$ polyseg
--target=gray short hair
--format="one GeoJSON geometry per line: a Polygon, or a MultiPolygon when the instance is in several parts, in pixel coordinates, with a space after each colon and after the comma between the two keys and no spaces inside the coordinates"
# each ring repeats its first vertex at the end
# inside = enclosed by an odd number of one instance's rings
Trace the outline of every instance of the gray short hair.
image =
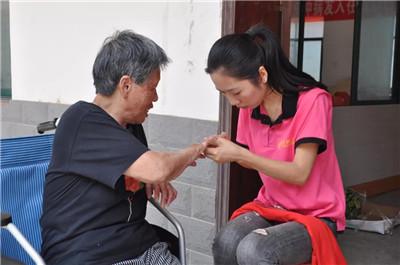
{"type": "Polygon", "coordinates": [[[102,47],[96,57],[92,71],[96,93],[108,96],[113,93],[120,79],[124,75],[128,75],[133,78],[136,84],[142,84],[148,77],[153,70],[160,68],[164,68],[170,61],[163,49],[152,40],[142,35],[135,33],[132,30],[116,31],[112,36],[107,38],[104,42],[102,47]]]}

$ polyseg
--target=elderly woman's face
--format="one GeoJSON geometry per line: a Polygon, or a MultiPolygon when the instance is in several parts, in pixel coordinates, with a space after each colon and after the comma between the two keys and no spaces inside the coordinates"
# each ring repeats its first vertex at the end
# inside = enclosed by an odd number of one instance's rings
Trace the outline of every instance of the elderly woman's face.
{"type": "Polygon", "coordinates": [[[156,102],[158,100],[158,96],[156,88],[159,82],[160,78],[160,69],[155,69],[149,76],[142,84],[134,84],[131,92],[128,99],[129,101],[128,113],[129,117],[128,119],[130,123],[142,123],[146,118],[150,109],[153,108],[153,102],[156,102]]]}
{"type": "Polygon", "coordinates": [[[265,94],[265,90],[261,86],[257,86],[253,84],[250,80],[243,80],[235,78],[225,74],[223,70],[219,69],[210,75],[212,80],[215,85],[216,89],[222,93],[228,100],[230,104],[239,108],[254,108],[261,104],[263,100],[265,94]]]}

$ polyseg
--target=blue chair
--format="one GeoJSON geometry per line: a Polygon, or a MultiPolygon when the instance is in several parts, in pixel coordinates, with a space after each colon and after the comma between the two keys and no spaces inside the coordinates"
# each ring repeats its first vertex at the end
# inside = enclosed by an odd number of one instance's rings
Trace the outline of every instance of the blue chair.
{"type": "Polygon", "coordinates": [[[41,240],[40,226],[38,221],[42,211],[42,198],[44,178],[50,159],[53,139],[53,135],[45,135],[41,136],[26,137],[0,140],[1,152],[1,197],[2,227],[1,245],[2,256],[10,257],[26,264],[41,264],[42,260],[34,250],[39,252],[41,245],[41,240]],[[4,212],[12,214],[12,223],[10,219],[3,223],[4,212]],[[25,235],[27,241],[31,243],[32,247],[24,241],[22,235],[25,235]],[[21,231],[22,236],[17,233],[21,231]]]}
{"type": "MultiPolygon", "coordinates": [[[[45,176],[51,156],[52,145],[54,136],[53,134],[44,135],[0,140],[1,156],[1,207],[2,223],[1,244],[2,264],[6,264],[6,261],[10,264],[19,264],[17,263],[11,263],[16,260],[28,264],[45,264],[39,254],[42,240],[41,236],[39,220],[42,210],[42,198],[45,176]],[[6,260],[2,257],[9,258],[6,260]]],[[[177,219],[165,209],[160,206],[155,200],[151,199],[149,201],[173,224],[178,234],[177,243],[175,247],[176,251],[171,250],[174,254],[178,256],[182,264],[186,265],[185,244],[185,240],[183,228],[177,219]]],[[[171,236],[176,239],[173,234],[161,228],[155,226],[156,231],[161,238],[171,236]]],[[[47,123],[45,130],[52,129],[47,123]]]]}

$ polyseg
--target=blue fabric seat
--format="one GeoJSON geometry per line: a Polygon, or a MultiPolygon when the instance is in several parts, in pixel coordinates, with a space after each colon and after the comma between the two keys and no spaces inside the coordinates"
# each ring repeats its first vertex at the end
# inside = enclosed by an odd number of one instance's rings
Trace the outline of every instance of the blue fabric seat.
{"type": "MultiPolygon", "coordinates": [[[[4,139],[0,139],[1,157],[1,211],[11,213],[13,222],[37,251],[40,252],[41,242],[41,237],[39,219],[42,212],[42,195],[43,191],[45,174],[47,170],[51,155],[54,134],[49,135],[4,139]]],[[[34,264],[29,256],[8,231],[2,229],[1,238],[1,251],[2,255],[21,261],[26,264],[34,264]]]]}

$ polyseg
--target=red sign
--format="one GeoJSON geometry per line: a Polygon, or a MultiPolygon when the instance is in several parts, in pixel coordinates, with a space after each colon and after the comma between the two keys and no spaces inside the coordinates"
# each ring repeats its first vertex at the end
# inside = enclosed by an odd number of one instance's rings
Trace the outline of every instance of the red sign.
{"type": "Polygon", "coordinates": [[[332,0],[330,1],[307,1],[305,4],[305,21],[309,22],[314,21],[322,21],[343,20],[349,20],[354,19],[355,9],[355,1],[344,1],[332,0]]]}

